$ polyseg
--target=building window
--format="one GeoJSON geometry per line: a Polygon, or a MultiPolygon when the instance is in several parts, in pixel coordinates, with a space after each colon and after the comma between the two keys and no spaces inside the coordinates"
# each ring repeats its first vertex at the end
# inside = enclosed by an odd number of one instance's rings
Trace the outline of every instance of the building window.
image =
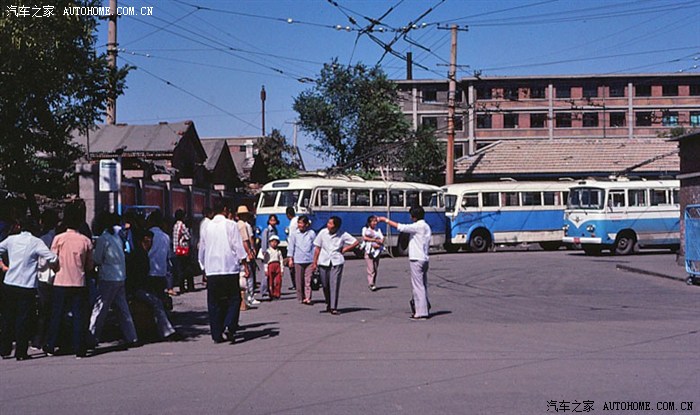
{"type": "Polygon", "coordinates": [[[572,126],[572,114],[570,113],[560,113],[556,114],[556,127],[559,128],[571,128],[572,126]]]}
{"type": "Polygon", "coordinates": [[[679,119],[678,118],[678,112],[670,111],[664,111],[662,117],[662,125],[665,126],[678,126],[679,119]]]}
{"type": "Polygon", "coordinates": [[[597,112],[587,112],[583,114],[583,127],[598,127],[599,123],[599,116],[597,112]]]}
{"type": "Polygon", "coordinates": [[[507,87],[503,89],[503,97],[508,100],[518,100],[519,98],[519,88],[515,87],[507,87]]]}
{"type": "Polygon", "coordinates": [[[533,113],[535,114],[530,114],[530,128],[546,128],[546,126],[547,114],[537,113],[533,113]]]}
{"type": "Polygon", "coordinates": [[[650,97],[651,95],[651,86],[649,85],[636,85],[635,88],[635,96],[638,97],[650,97]]]}
{"type": "Polygon", "coordinates": [[[519,114],[504,114],[504,128],[518,128],[518,122],[519,114]]]}
{"type": "Polygon", "coordinates": [[[464,117],[462,116],[454,116],[454,130],[457,131],[464,131],[464,123],[463,121],[464,117]]]}
{"type": "Polygon", "coordinates": [[[477,87],[476,90],[477,99],[492,99],[492,89],[489,87],[477,87]]]}
{"type": "Polygon", "coordinates": [[[690,126],[693,127],[700,127],[700,112],[698,111],[693,111],[691,112],[690,113],[690,126]]]}
{"type": "Polygon", "coordinates": [[[244,152],[242,153],[246,152],[246,147],[245,145],[241,145],[240,147],[239,145],[239,152],[244,152]]]}
{"type": "Polygon", "coordinates": [[[477,128],[482,129],[488,129],[492,128],[492,115],[490,114],[477,114],[477,128]]]}
{"type": "Polygon", "coordinates": [[[692,84],[690,85],[689,86],[689,95],[693,96],[697,96],[700,95],[700,84],[692,84]]]}
{"type": "Polygon", "coordinates": [[[662,95],[665,96],[678,96],[678,87],[677,83],[672,85],[663,85],[662,88],[662,95]]]}
{"type": "Polygon", "coordinates": [[[536,86],[530,88],[529,98],[534,99],[542,99],[546,98],[545,90],[545,86],[536,86]]]}
{"type": "Polygon", "coordinates": [[[435,90],[423,90],[422,93],[422,98],[423,102],[437,102],[437,91],[435,90]]]}
{"type": "Polygon", "coordinates": [[[422,126],[428,128],[435,130],[437,130],[438,126],[438,118],[433,116],[423,116],[421,119],[422,126]]]}
{"type": "Polygon", "coordinates": [[[461,143],[456,143],[453,148],[454,148],[454,159],[456,160],[463,157],[464,155],[464,145],[461,143]]]}
{"type": "Polygon", "coordinates": [[[610,126],[613,127],[624,127],[626,118],[624,112],[611,112],[610,114],[609,112],[610,126]]]}
{"type": "Polygon", "coordinates": [[[556,98],[571,98],[571,88],[567,86],[560,86],[556,87],[556,98]]]}
{"type": "Polygon", "coordinates": [[[652,113],[650,112],[638,112],[634,115],[636,116],[636,120],[635,125],[639,127],[644,127],[651,126],[652,124],[652,113]]]}
{"type": "Polygon", "coordinates": [[[597,97],[598,95],[598,86],[596,85],[584,85],[583,88],[583,97],[586,98],[590,98],[597,97]]]}
{"type": "Polygon", "coordinates": [[[621,84],[613,84],[609,86],[609,96],[612,97],[624,97],[625,95],[625,85],[621,84]]]}
{"type": "Polygon", "coordinates": [[[455,93],[455,102],[462,102],[463,100],[463,91],[458,89],[457,89],[455,93]]]}

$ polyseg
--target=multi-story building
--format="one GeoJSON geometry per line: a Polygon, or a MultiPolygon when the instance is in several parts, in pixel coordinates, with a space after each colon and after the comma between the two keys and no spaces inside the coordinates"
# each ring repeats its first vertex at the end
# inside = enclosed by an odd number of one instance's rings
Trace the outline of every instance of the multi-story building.
{"type": "MultiPolygon", "coordinates": [[[[578,138],[596,139],[609,138],[648,138],[659,137],[675,127],[700,128],[700,73],[676,73],[672,74],[646,74],[483,77],[462,78],[457,84],[455,122],[455,159],[484,146],[500,140],[578,138]]],[[[422,124],[435,128],[439,138],[446,138],[448,105],[448,80],[398,80],[402,110],[411,120],[414,127],[422,124]]]]}

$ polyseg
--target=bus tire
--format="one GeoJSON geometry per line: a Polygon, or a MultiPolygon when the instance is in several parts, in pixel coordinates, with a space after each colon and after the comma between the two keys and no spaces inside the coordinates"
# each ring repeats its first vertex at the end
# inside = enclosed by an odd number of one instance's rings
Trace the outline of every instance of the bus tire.
{"type": "Polygon", "coordinates": [[[636,243],[636,239],[632,233],[628,232],[623,232],[622,234],[618,235],[615,243],[613,247],[612,251],[614,255],[628,255],[634,252],[634,250],[636,243]]]}
{"type": "Polygon", "coordinates": [[[489,234],[484,230],[478,230],[473,233],[469,241],[469,247],[472,252],[486,252],[491,245],[491,239],[489,234]]]}
{"type": "Polygon", "coordinates": [[[542,249],[546,251],[554,251],[558,250],[561,246],[561,242],[557,241],[549,241],[545,242],[540,242],[539,244],[542,249]]]}
{"type": "Polygon", "coordinates": [[[582,248],[586,256],[598,256],[600,255],[602,251],[602,247],[600,245],[588,244],[582,244],[582,248]]]}

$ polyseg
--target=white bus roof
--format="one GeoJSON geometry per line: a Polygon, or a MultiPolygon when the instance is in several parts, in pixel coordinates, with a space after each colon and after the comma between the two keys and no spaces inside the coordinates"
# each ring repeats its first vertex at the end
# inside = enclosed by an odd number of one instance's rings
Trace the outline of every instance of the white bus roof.
{"type": "Polygon", "coordinates": [[[439,187],[426,184],[410,182],[366,180],[352,178],[297,178],[299,179],[278,180],[267,183],[263,186],[262,191],[271,191],[301,189],[311,189],[319,187],[340,188],[358,188],[381,189],[392,188],[409,190],[426,191],[437,191],[441,190],[439,187]]]}
{"type": "Polygon", "coordinates": [[[491,182],[483,182],[463,183],[448,185],[442,187],[446,194],[461,194],[466,192],[493,191],[565,191],[577,183],[573,181],[495,181],[491,182]]]}
{"type": "Polygon", "coordinates": [[[575,181],[570,187],[594,187],[606,189],[626,189],[630,188],[635,189],[661,187],[680,187],[680,180],[609,180],[611,181],[590,179],[588,180],[575,181]]]}

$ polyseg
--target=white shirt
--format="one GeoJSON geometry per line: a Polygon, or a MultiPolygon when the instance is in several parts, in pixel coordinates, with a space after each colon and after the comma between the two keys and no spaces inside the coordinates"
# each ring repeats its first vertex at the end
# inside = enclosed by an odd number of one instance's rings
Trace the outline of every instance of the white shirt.
{"type": "Polygon", "coordinates": [[[410,238],[408,248],[408,252],[409,260],[425,261],[429,261],[429,250],[432,232],[429,225],[422,219],[410,224],[398,224],[397,228],[399,232],[404,232],[410,234],[410,238]]]}
{"type": "Polygon", "coordinates": [[[31,289],[37,287],[38,275],[38,259],[43,258],[49,262],[54,263],[57,261],[57,255],[49,250],[42,240],[33,236],[28,231],[24,231],[17,235],[12,235],[8,237],[0,243],[0,255],[7,253],[10,264],[4,279],[4,283],[8,285],[31,289]]]}
{"type": "Polygon", "coordinates": [[[296,216],[290,219],[289,227],[287,229],[287,236],[291,235],[298,230],[298,216],[296,216]]]}
{"type": "Polygon", "coordinates": [[[244,248],[241,235],[235,222],[227,219],[222,214],[217,214],[208,224],[200,238],[199,253],[198,251],[200,265],[207,275],[218,275],[239,274],[241,271],[241,260],[247,259],[247,254],[244,248]]]}
{"type": "MultiPolygon", "coordinates": [[[[55,277],[55,273],[50,267],[48,262],[43,258],[39,258],[38,265],[38,277],[39,281],[44,283],[53,284],[53,280],[55,277]]],[[[52,229],[40,237],[47,247],[50,248],[56,233],[55,229],[52,229]]]]}
{"type": "Polygon", "coordinates": [[[344,264],[345,261],[342,252],[344,246],[353,244],[358,241],[348,233],[338,231],[334,234],[331,234],[326,227],[319,232],[314,241],[314,245],[321,248],[318,260],[318,265],[327,266],[335,266],[344,264]]]}

